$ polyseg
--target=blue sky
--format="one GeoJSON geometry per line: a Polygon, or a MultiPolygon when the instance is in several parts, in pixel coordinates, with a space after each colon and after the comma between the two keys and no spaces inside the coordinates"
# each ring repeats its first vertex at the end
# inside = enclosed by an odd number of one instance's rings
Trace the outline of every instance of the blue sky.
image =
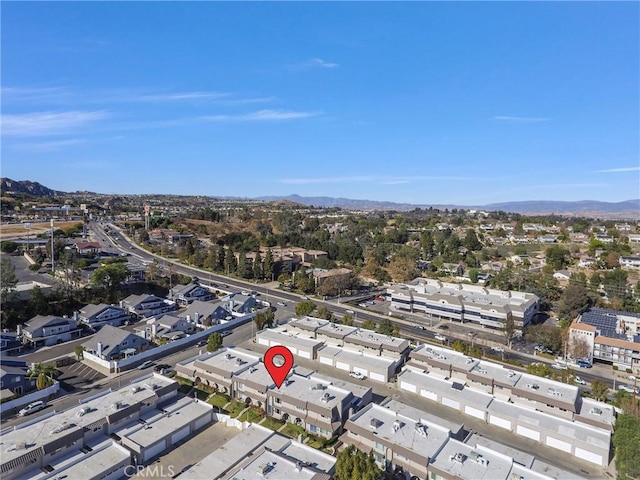
{"type": "Polygon", "coordinates": [[[157,193],[247,196],[302,194],[433,204],[479,205],[516,200],[583,200],[619,201],[640,197],[639,3],[635,2],[364,3],[88,2],[2,2],[2,176],[37,181],[61,191],[89,190],[105,193],[157,193]]]}

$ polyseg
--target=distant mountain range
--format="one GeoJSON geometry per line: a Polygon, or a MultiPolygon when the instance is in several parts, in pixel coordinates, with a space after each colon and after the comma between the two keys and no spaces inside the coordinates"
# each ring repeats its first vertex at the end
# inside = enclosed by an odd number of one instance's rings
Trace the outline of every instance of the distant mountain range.
{"type": "Polygon", "coordinates": [[[275,196],[259,197],[258,200],[271,201],[279,201],[284,200],[306,205],[312,205],[318,207],[336,207],[348,209],[371,211],[376,210],[389,210],[406,211],[418,208],[456,209],[476,209],[490,211],[495,211],[499,210],[528,215],[542,215],[553,214],[577,216],[612,218],[640,218],[640,199],[629,200],[620,202],[605,202],[589,200],[579,201],[528,201],[497,203],[485,205],[453,205],[435,204],[431,205],[399,203],[384,201],[360,200],[329,197],[304,197],[296,194],[287,196],[275,196]]]}
{"type": "Polygon", "coordinates": [[[7,178],[0,178],[0,191],[8,193],[12,192],[14,193],[27,194],[37,196],[52,196],[65,195],[65,192],[50,189],[37,182],[33,182],[25,180],[21,181],[17,181],[7,178]]]}
{"type": "MultiPolygon", "coordinates": [[[[254,200],[274,202],[290,202],[309,206],[322,207],[336,207],[345,209],[366,211],[383,210],[409,211],[418,208],[427,208],[432,207],[440,210],[449,209],[473,209],[491,211],[499,210],[528,215],[543,215],[554,214],[570,216],[577,216],[607,218],[619,218],[640,219],[640,199],[636,199],[619,202],[605,202],[589,200],[579,201],[531,201],[509,202],[475,206],[435,204],[431,205],[392,202],[328,197],[324,196],[314,197],[306,197],[294,194],[286,196],[269,196],[259,197],[254,200]]],[[[67,193],[50,189],[37,182],[27,181],[17,181],[7,178],[0,178],[0,190],[7,193],[12,192],[37,196],[63,196],[67,193]]]]}

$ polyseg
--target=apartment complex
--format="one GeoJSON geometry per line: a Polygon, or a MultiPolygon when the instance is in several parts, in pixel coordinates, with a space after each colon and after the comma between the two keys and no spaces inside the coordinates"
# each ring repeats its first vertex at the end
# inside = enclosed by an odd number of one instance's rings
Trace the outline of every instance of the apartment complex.
{"type": "Polygon", "coordinates": [[[538,311],[539,298],[533,294],[524,292],[496,290],[476,285],[447,283],[432,279],[418,278],[408,284],[398,284],[389,288],[387,292],[391,300],[390,309],[408,311],[414,313],[423,313],[435,318],[457,321],[462,323],[471,322],[494,328],[503,328],[507,319],[513,319],[517,328],[522,329],[526,328],[538,311]]]}

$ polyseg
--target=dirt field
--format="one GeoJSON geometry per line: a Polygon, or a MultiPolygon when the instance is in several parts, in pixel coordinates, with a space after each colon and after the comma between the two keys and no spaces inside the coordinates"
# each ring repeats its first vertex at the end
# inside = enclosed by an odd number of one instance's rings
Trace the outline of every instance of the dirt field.
{"type": "MultiPolygon", "coordinates": [[[[9,238],[26,236],[28,233],[33,236],[43,233],[51,228],[50,222],[36,223],[32,222],[29,230],[22,224],[4,224],[0,225],[0,238],[9,238]]],[[[69,222],[54,222],[54,228],[65,230],[82,222],[73,221],[69,222]]]]}

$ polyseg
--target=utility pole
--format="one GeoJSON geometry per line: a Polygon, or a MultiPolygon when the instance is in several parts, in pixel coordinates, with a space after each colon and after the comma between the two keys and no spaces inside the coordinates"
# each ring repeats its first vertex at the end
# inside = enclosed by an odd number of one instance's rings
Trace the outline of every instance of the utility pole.
{"type": "Polygon", "coordinates": [[[51,251],[52,273],[55,277],[54,248],[54,221],[52,218],[50,222],[51,230],[51,251]]]}

